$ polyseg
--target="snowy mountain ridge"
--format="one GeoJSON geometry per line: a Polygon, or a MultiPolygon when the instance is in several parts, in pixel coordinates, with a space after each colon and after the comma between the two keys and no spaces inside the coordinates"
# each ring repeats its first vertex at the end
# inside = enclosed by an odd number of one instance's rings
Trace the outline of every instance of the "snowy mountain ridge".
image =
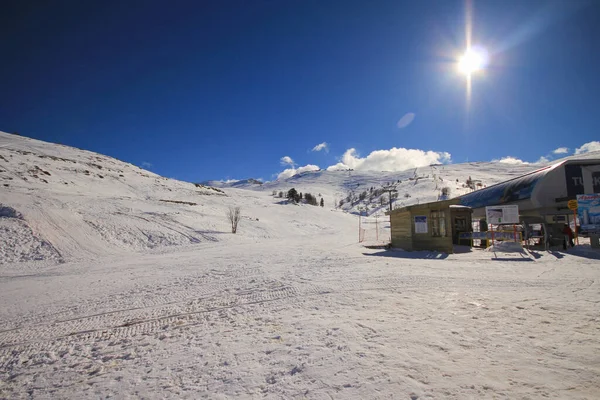
{"type": "Polygon", "coordinates": [[[298,192],[310,193],[324,198],[327,205],[345,211],[356,214],[360,212],[370,215],[389,209],[389,193],[386,189],[393,189],[393,207],[399,207],[413,204],[440,200],[443,196],[454,197],[510,179],[532,171],[540,167],[533,165],[510,165],[493,162],[435,165],[396,172],[356,171],[311,171],[298,174],[286,179],[267,182],[261,185],[244,185],[245,190],[268,192],[277,197],[281,191],[285,195],[293,186],[298,192]]]}
{"type": "Polygon", "coordinates": [[[225,241],[253,241],[287,236],[311,234],[338,225],[352,224],[352,218],[347,215],[304,207],[283,207],[276,205],[276,201],[260,193],[232,188],[222,189],[165,178],[136,166],[97,153],[0,132],[0,243],[0,265],[33,262],[44,264],[81,259],[92,259],[101,256],[117,256],[134,252],[164,252],[175,246],[192,246],[225,241]],[[242,208],[240,233],[232,235],[225,215],[230,206],[242,208]],[[318,218],[321,222],[310,224],[299,223],[316,213],[322,215],[318,218]]]}
{"type": "Polygon", "coordinates": [[[263,183],[252,179],[224,184],[220,188],[169,179],[128,163],[97,153],[0,132],[0,239],[4,245],[0,248],[0,264],[35,261],[52,263],[76,259],[84,259],[135,252],[163,252],[174,246],[190,246],[213,242],[249,240],[253,241],[353,229],[354,219],[351,214],[381,214],[389,208],[389,193],[383,188],[394,187],[393,207],[438,200],[443,195],[453,197],[535,170],[536,165],[513,165],[493,162],[435,165],[397,172],[351,171],[325,171],[305,172],[283,180],[263,183]],[[313,195],[319,203],[322,198],[325,207],[286,207],[285,195],[290,188],[313,195]],[[242,206],[242,226],[238,235],[231,235],[225,215],[228,207],[242,206]]]}
{"type": "MultiPolygon", "coordinates": [[[[0,398],[260,398],[372,398],[375,393],[382,398],[541,398],[553,395],[575,399],[594,398],[599,387],[597,305],[600,301],[598,255],[582,244],[568,252],[461,250],[453,254],[374,249],[358,244],[359,219],[350,213],[367,207],[376,214],[386,193],[374,194],[384,186],[397,186],[398,202],[427,201],[449,186],[452,195],[471,188],[512,177],[535,166],[520,167],[491,163],[434,166],[396,173],[325,171],[299,175],[284,181],[250,185],[253,189],[215,188],[166,178],[100,154],[0,133],[0,398]],[[323,199],[326,207],[290,204],[278,194],[292,187],[323,199]],[[232,234],[225,214],[229,207],[242,207],[239,233],[232,234]],[[336,210],[332,205],[350,193],[354,199],[336,210]]],[[[375,218],[375,229],[384,224],[375,218]]]]}
{"type": "Polygon", "coordinates": [[[380,214],[389,209],[389,193],[388,189],[392,189],[392,207],[394,208],[435,201],[447,198],[453,198],[530,173],[551,164],[558,163],[568,159],[600,158],[600,151],[596,151],[563,158],[542,164],[515,164],[498,161],[482,162],[470,162],[459,164],[437,164],[400,171],[362,171],[348,170],[330,171],[324,170],[303,172],[285,179],[266,182],[259,184],[248,184],[246,180],[229,183],[221,181],[208,181],[212,184],[222,188],[236,187],[254,191],[270,192],[277,197],[281,191],[284,197],[289,189],[294,187],[297,191],[325,197],[325,203],[332,207],[355,214],[369,215],[380,214]]]}

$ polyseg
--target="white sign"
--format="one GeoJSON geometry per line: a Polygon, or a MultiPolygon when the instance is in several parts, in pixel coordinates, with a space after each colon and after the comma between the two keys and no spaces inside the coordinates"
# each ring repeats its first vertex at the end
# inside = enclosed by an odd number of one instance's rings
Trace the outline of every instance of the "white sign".
{"type": "Polygon", "coordinates": [[[497,206],[490,206],[486,207],[486,217],[488,224],[519,224],[519,216],[518,205],[499,205],[497,206]]]}
{"type": "Polygon", "coordinates": [[[427,216],[416,216],[414,217],[415,225],[415,233],[423,234],[428,232],[427,221],[427,216]]]}

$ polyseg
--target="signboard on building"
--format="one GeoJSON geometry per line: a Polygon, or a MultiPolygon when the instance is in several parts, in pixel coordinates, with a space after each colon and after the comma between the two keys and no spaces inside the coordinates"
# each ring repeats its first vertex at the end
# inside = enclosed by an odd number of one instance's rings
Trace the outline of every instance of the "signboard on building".
{"type": "Polygon", "coordinates": [[[565,167],[565,173],[567,189],[567,194],[570,199],[578,195],[588,193],[600,193],[600,165],[596,164],[567,164],[565,167]]]}
{"type": "Polygon", "coordinates": [[[565,170],[566,179],[567,193],[568,197],[573,197],[579,194],[585,193],[584,188],[584,183],[581,165],[568,164],[564,166],[565,170]]]}
{"type": "Polygon", "coordinates": [[[500,205],[498,206],[490,206],[486,207],[486,217],[488,224],[519,224],[519,216],[518,205],[500,205]]]}
{"type": "Polygon", "coordinates": [[[577,200],[569,200],[567,204],[567,207],[571,210],[577,210],[578,206],[577,200]]]}
{"type": "Polygon", "coordinates": [[[427,216],[414,216],[415,229],[415,233],[420,234],[425,234],[428,232],[427,221],[427,216]]]}
{"type": "Polygon", "coordinates": [[[600,192],[595,194],[589,194],[577,195],[578,209],[578,217],[582,233],[592,233],[596,234],[600,233],[600,192]]]}

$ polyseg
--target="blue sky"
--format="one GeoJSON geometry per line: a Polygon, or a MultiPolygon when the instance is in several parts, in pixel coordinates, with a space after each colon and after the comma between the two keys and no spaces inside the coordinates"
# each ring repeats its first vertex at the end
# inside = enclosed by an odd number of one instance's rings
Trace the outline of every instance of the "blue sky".
{"type": "Polygon", "coordinates": [[[583,150],[600,148],[600,100],[600,2],[590,1],[475,1],[472,10],[472,44],[486,48],[490,58],[486,69],[473,75],[470,103],[466,102],[466,77],[457,70],[457,59],[465,50],[465,2],[452,0],[420,1],[228,1],[8,1],[3,1],[0,16],[0,130],[103,153],[148,168],[162,175],[190,181],[255,177],[270,180],[287,168],[286,176],[296,171],[339,164],[359,169],[400,169],[433,161],[486,161],[508,157],[531,162],[568,155],[590,142],[583,150]],[[566,147],[568,151],[553,155],[555,149],[566,147]],[[326,142],[320,151],[311,150],[326,142]]]}

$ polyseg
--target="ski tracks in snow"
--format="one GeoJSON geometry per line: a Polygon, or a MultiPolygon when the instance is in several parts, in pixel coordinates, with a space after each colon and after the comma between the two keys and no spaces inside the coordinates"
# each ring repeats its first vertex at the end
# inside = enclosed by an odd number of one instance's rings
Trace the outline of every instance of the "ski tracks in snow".
{"type": "MultiPolygon", "coordinates": [[[[556,394],[582,399],[598,387],[597,358],[588,350],[597,345],[597,316],[594,311],[598,293],[594,280],[562,275],[560,269],[539,279],[543,265],[519,278],[498,268],[492,263],[474,268],[455,261],[403,260],[362,256],[356,247],[323,252],[311,242],[301,245],[257,246],[250,244],[234,247],[225,255],[213,246],[179,255],[157,254],[133,262],[130,258],[95,272],[100,275],[139,276],[127,284],[103,288],[103,296],[75,297],[65,302],[43,303],[22,315],[13,315],[0,327],[0,397],[95,397],[124,394],[139,397],[199,398],[215,396],[246,397],[371,398],[375,397],[440,398],[540,397],[556,394]]],[[[83,285],[93,285],[94,265],[82,270],[83,285]]],[[[46,277],[61,283],[67,276],[46,277]]]]}

